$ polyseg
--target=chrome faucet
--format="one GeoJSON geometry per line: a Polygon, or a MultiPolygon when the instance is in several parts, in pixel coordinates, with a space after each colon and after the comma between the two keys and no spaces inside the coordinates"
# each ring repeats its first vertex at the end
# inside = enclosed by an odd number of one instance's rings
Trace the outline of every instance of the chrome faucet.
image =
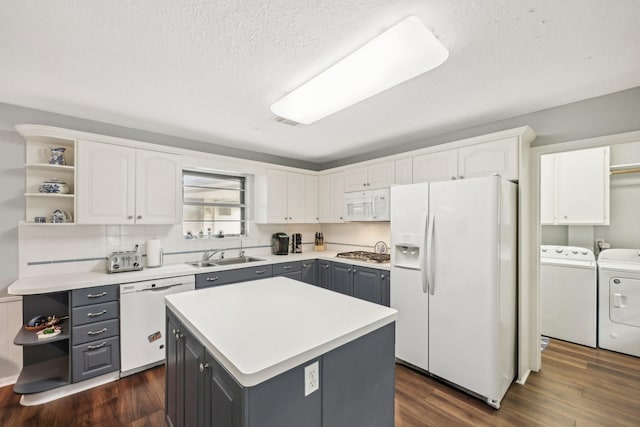
{"type": "Polygon", "coordinates": [[[224,259],[224,253],[227,249],[217,249],[215,250],[209,250],[204,252],[203,254],[202,261],[207,261],[211,259],[216,253],[221,253],[220,259],[224,259]]]}

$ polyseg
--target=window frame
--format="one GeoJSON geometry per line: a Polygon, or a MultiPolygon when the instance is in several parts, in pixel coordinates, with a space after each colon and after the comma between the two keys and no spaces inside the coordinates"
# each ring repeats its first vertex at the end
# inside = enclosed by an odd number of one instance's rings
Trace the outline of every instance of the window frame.
{"type": "Polygon", "coordinates": [[[182,173],[182,235],[185,240],[189,240],[221,238],[243,238],[248,237],[249,207],[250,209],[249,196],[249,177],[243,174],[236,174],[225,171],[195,169],[183,168],[182,173]],[[240,226],[240,234],[224,234],[220,236],[213,229],[211,234],[206,233],[205,230],[189,230],[193,233],[189,236],[185,229],[189,223],[195,224],[208,222],[225,221],[216,219],[208,220],[187,220],[184,211],[186,206],[202,206],[216,208],[240,208],[240,220],[228,220],[228,222],[239,222],[240,226]],[[208,202],[185,202],[185,188],[192,188],[217,189],[225,191],[236,191],[240,192],[240,203],[208,202]],[[232,189],[221,187],[212,187],[192,185],[185,185],[185,176],[200,176],[208,178],[231,181],[240,182],[240,189],[232,189]],[[202,236],[199,231],[203,232],[202,236]]]}

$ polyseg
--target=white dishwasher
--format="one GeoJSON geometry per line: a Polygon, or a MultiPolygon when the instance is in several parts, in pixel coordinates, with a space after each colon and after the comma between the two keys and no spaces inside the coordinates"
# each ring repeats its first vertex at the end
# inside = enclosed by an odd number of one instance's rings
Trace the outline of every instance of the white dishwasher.
{"type": "Polygon", "coordinates": [[[120,320],[121,376],[126,376],[163,363],[165,359],[165,296],[181,292],[191,291],[195,289],[195,275],[184,276],[124,284],[120,285],[120,320]]]}

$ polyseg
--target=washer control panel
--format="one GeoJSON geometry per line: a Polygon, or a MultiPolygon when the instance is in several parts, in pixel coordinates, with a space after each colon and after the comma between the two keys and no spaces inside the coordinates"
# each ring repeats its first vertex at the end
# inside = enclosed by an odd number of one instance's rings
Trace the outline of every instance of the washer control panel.
{"type": "Polygon", "coordinates": [[[540,252],[541,258],[568,259],[566,260],[595,261],[595,256],[591,250],[581,247],[563,246],[545,245],[541,245],[540,252]]]}

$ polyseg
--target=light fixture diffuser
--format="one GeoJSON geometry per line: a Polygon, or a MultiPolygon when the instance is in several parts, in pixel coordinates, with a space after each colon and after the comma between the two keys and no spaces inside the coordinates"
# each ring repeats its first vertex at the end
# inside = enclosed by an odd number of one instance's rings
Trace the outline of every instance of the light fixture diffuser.
{"type": "Polygon", "coordinates": [[[325,117],[439,66],[448,58],[448,51],[423,24],[418,17],[410,16],[387,30],[348,56],[271,105],[271,111],[281,117],[305,124],[309,124],[325,117]]]}

